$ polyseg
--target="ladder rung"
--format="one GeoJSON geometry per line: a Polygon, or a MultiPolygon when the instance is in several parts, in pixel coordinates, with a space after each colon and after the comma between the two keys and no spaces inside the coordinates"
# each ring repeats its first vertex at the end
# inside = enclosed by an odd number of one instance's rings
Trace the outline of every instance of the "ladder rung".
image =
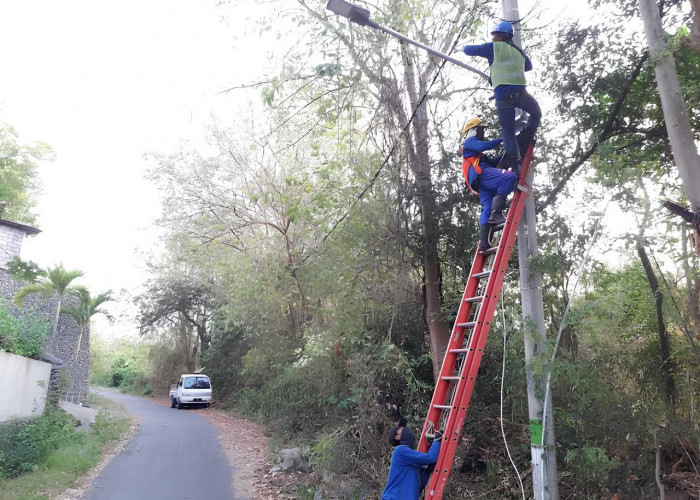
{"type": "Polygon", "coordinates": [[[458,323],[458,327],[466,328],[470,328],[471,329],[475,327],[477,323],[475,322],[468,322],[466,323],[458,323]]]}
{"type": "Polygon", "coordinates": [[[470,303],[475,303],[482,302],[484,298],[483,296],[475,296],[477,297],[473,297],[465,299],[465,302],[470,303]]]}
{"type": "Polygon", "coordinates": [[[492,271],[490,270],[482,272],[473,274],[472,277],[478,279],[482,278],[490,275],[492,271]]]}
{"type": "Polygon", "coordinates": [[[448,405],[433,405],[434,408],[443,410],[448,409],[452,409],[452,406],[448,405]]]}
{"type": "Polygon", "coordinates": [[[494,226],[492,229],[492,231],[500,231],[504,228],[505,224],[504,222],[503,224],[499,224],[494,226]]]}
{"type": "Polygon", "coordinates": [[[468,352],[471,350],[468,348],[459,348],[455,349],[450,349],[449,352],[455,354],[459,354],[468,352]]]}
{"type": "Polygon", "coordinates": [[[526,193],[530,192],[529,191],[529,190],[526,186],[522,185],[518,185],[517,188],[517,189],[526,193]]]}
{"type": "Polygon", "coordinates": [[[461,377],[459,376],[444,376],[440,378],[445,381],[456,381],[460,380],[461,377]]]}
{"type": "Polygon", "coordinates": [[[498,249],[497,245],[496,247],[491,247],[488,249],[484,251],[481,251],[480,253],[485,256],[491,255],[496,253],[498,249]]]}

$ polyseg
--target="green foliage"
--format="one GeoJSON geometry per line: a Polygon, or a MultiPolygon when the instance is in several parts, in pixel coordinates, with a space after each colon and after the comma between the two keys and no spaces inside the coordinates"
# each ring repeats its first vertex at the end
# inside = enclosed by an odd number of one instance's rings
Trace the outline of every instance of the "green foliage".
{"type": "Polygon", "coordinates": [[[34,358],[38,357],[41,351],[42,342],[51,333],[51,325],[40,315],[32,311],[23,311],[17,312],[10,303],[0,299],[0,348],[12,353],[27,357],[34,358]]]}
{"type": "Polygon", "coordinates": [[[36,196],[40,186],[37,168],[39,162],[46,159],[51,159],[51,149],[45,144],[38,143],[34,145],[23,144],[15,130],[10,126],[0,123],[0,206],[0,217],[20,223],[31,224],[35,222],[36,217],[33,211],[36,201],[36,196]]]}
{"type": "Polygon", "coordinates": [[[583,446],[585,447],[571,449],[567,450],[564,460],[569,467],[572,474],[578,475],[602,482],[610,471],[615,467],[616,463],[606,455],[605,450],[595,446],[583,446]]]}
{"type": "Polygon", "coordinates": [[[76,433],[74,422],[71,416],[59,409],[48,408],[44,415],[35,419],[27,420],[17,420],[6,423],[0,425],[0,477],[13,477],[31,470],[38,465],[48,456],[50,452],[65,444],[81,439],[80,435],[76,433]]]}
{"type": "Polygon", "coordinates": [[[78,270],[66,270],[61,263],[47,269],[45,274],[41,273],[46,279],[25,286],[18,291],[14,298],[15,303],[22,308],[24,300],[27,296],[39,293],[44,300],[54,294],[59,295],[59,300],[63,298],[71,289],[70,285],[76,279],[83,276],[83,272],[78,270]]]}
{"type": "Polygon", "coordinates": [[[107,387],[118,387],[128,391],[145,383],[145,376],[142,368],[138,366],[134,366],[131,362],[123,357],[117,357],[108,371],[104,375],[103,381],[107,387]]]}
{"type": "MultiPolygon", "coordinates": [[[[247,328],[241,324],[229,324],[222,319],[214,322],[212,329],[212,345],[202,357],[201,364],[206,367],[206,371],[216,389],[218,399],[220,400],[236,392],[244,384],[244,377],[241,372],[243,364],[242,359],[250,350],[250,335],[247,328]]],[[[245,373],[250,378],[252,369],[245,373]]]]}
{"type": "Polygon", "coordinates": [[[296,484],[296,492],[298,500],[314,500],[315,494],[315,488],[312,486],[301,484],[296,484]]]}
{"type": "Polygon", "coordinates": [[[45,276],[46,272],[40,268],[38,264],[32,261],[24,261],[18,256],[14,256],[11,260],[6,263],[11,276],[17,280],[31,283],[35,283],[40,276],[45,276]]]}
{"type": "Polygon", "coordinates": [[[261,415],[275,422],[279,433],[295,433],[311,435],[324,426],[329,418],[349,418],[352,404],[347,401],[350,395],[340,383],[340,375],[327,356],[308,361],[304,366],[289,365],[280,369],[277,375],[261,388],[254,398],[250,395],[252,388],[247,391],[248,396],[243,395],[247,411],[261,415]]]}
{"type": "MultiPolygon", "coordinates": [[[[155,347],[147,342],[137,342],[127,339],[113,339],[106,341],[99,335],[91,335],[91,382],[95,384],[110,387],[119,387],[122,391],[137,394],[142,394],[153,388],[153,378],[149,376],[153,369],[149,362],[149,352],[155,347]]],[[[159,387],[159,393],[162,394],[167,386],[159,387]]]]}
{"type": "Polygon", "coordinates": [[[30,468],[32,470],[17,477],[1,479],[0,498],[9,500],[22,499],[46,498],[60,495],[70,488],[75,486],[76,481],[100,461],[106,443],[119,439],[130,425],[129,419],[110,416],[101,411],[96,417],[96,421],[89,433],[74,432],[72,422],[67,431],[73,430],[74,438],[65,440],[55,449],[49,451],[46,457],[30,468]]]}
{"type": "Polygon", "coordinates": [[[111,321],[114,318],[108,312],[100,307],[104,303],[114,300],[112,294],[111,290],[99,294],[95,297],[92,297],[88,289],[84,287],[75,287],[68,292],[77,299],[77,305],[68,307],[65,306],[61,307],[61,313],[67,314],[73,318],[79,327],[79,337],[76,349],[76,356],[80,349],[83,336],[90,324],[91,318],[97,314],[102,314],[111,321]]]}

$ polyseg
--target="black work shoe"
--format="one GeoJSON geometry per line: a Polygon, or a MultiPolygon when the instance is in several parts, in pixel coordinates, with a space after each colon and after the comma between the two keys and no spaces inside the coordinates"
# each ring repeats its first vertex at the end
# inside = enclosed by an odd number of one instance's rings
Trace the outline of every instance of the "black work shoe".
{"type": "Polygon", "coordinates": [[[493,213],[488,220],[489,224],[498,225],[503,224],[506,222],[506,218],[501,214],[499,214],[493,213]]]}
{"type": "Polygon", "coordinates": [[[485,225],[481,226],[480,235],[479,250],[483,252],[489,249],[490,247],[489,235],[491,228],[490,223],[485,225]]]}
{"type": "Polygon", "coordinates": [[[492,200],[491,212],[490,217],[487,221],[491,224],[497,225],[505,223],[505,218],[502,213],[505,207],[506,201],[506,195],[495,195],[492,200]]]}

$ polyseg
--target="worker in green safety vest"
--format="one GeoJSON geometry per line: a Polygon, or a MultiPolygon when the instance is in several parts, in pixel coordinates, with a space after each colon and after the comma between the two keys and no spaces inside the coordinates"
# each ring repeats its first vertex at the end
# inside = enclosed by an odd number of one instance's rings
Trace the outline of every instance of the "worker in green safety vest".
{"type": "Polygon", "coordinates": [[[463,52],[468,55],[484,57],[488,60],[491,71],[491,81],[494,91],[497,112],[502,131],[505,154],[498,168],[513,170],[518,173],[522,158],[533,138],[541,118],[541,111],[537,102],[526,90],[525,72],[532,70],[532,63],[524,51],[513,42],[513,25],[508,22],[499,22],[492,31],[492,42],[479,45],[467,45],[462,48],[463,52]],[[516,140],[515,130],[515,108],[519,108],[529,114],[526,126],[516,140]]]}

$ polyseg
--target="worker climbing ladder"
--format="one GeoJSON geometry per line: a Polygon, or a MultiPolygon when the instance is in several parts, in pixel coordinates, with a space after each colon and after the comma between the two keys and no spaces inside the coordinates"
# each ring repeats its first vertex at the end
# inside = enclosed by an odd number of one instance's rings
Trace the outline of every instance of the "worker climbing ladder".
{"type": "Polygon", "coordinates": [[[518,184],[504,224],[496,226],[493,231],[501,231],[501,236],[498,245],[482,252],[477,248],[447,349],[417,450],[424,452],[428,449],[427,439],[432,438],[437,430],[442,430],[443,436],[439,457],[425,491],[425,498],[429,500],[441,500],[456,451],[488,335],[511,254],[529,190],[524,180],[530,168],[533,148],[531,144],[523,160],[518,184]]]}

